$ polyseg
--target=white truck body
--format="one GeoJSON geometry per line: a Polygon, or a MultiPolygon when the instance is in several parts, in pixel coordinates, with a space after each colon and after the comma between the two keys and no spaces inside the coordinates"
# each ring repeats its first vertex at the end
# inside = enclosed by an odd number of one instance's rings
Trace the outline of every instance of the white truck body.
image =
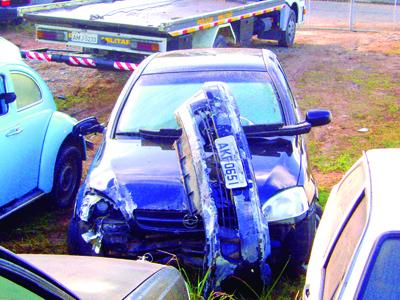
{"type": "Polygon", "coordinates": [[[294,21],[298,23],[303,22],[305,13],[304,0],[267,0],[263,1],[229,0],[123,0],[111,2],[101,2],[97,0],[77,0],[38,6],[34,6],[23,11],[23,17],[36,24],[36,38],[40,41],[62,43],[68,46],[82,47],[83,52],[94,54],[124,53],[137,55],[142,57],[156,52],[192,48],[224,47],[228,44],[248,45],[254,34],[261,38],[278,40],[283,46],[292,46],[294,38],[287,43],[283,39],[288,30],[294,30],[290,24],[291,14],[295,15],[294,21]]]}

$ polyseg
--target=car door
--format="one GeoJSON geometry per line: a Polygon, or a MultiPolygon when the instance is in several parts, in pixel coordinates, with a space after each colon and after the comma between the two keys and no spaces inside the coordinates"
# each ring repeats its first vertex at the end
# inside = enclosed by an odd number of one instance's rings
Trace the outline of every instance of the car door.
{"type": "Polygon", "coordinates": [[[53,112],[53,108],[49,106],[46,97],[52,97],[47,90],[43,91],[41,87],[45,83],[40,80],[39,76],[23,66],[16,66],[10,70],[7,80],[12,82],[6,84],[13,87],[16,95],[16,100],[10,107],[10,116],[7,123],[5,120],[3,126],[4,129],[0,137],[1,151],[1,163],[7,167],[2,169],[1,173],[2,187],[0,190],[0,205],[3,205],[12,200],[28,195],[34,196],[41,193],[37,190],[41,155],[43,143],[50,118],[53,112]]]}
{"type": "MultiPolygon", "coordinates": [[[[0,206],[3,206],[9,202],[18,195],[18,187],[19,181],[16,177],[16,170],[15,166],[19,163],[14,162],[16,158],[14,155],[16,149],[13,142],[13,136],[18,134],[17,127],[18,123],[16,120],[16,106],[15,101],[9,104],[2,96],[0,99],[0,171],[0,179],[2,186],[0,190],[0,206]]],[[[13,92],[10,75],[6,70],[0,68],[0,94],[10,93],[13,92]]]]}

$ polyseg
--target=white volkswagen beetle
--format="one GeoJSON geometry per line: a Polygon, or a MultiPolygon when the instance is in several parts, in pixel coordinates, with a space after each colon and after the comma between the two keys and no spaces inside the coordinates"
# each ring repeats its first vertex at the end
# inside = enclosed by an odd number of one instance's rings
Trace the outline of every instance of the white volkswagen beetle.
{"type": "Polygon", "coordinates": [[[380,149],[367,151],[353,166],[346,174],[339,184],[334,187],[330,195],[315,238],[309,263],[303,295],[303,299],[400,299],[400,220],[399,216],[400,204],[400,197],[398,192],[400,161],[400,149],[380,149]]]}

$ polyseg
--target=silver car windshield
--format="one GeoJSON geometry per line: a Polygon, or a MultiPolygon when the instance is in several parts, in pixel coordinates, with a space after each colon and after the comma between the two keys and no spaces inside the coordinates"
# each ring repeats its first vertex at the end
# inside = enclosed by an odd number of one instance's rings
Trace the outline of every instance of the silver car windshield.
{"type": "Polygon", "coordinates": [[[178,129],[174,114],[175,110],[185,101],[197,92],[206,81],[221,81],[227,83],[235,98],[241,114],[242,125],[265,124],[284,124],[283,116],[277,94],[269,76],[266,72],[242,71],[209,71],[203,72],[169,73],[162,74],[142,75],[136,83],[130,94],[119,117],[116,133],[127,132],[137,132],[141,129],[150,130],[158,130],[162,128],[178,129]]]}

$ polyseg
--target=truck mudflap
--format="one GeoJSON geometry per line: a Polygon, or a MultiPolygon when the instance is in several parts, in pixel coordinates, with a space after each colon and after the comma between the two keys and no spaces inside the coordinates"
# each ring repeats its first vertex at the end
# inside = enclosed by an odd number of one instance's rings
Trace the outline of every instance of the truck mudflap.
{"type": "Polygon", "coordinates": [[[203,219],[206,239],[205,243],[203,269],[205,274],[209,274],[206,291],[219,290],[223,287],[226,279],[252,273],[259,274],[264,284],[270,283],[271,272],[266,260],[270,254],[270,241],[268,224],[261,210],[257,187],[248,144],[240,120],[240,114],[233,97],[227,85],[220,82],[210,82],[204,84],[203,89],[183,104],[175,113],[178,123],[182,129],[182,136],[174,143],[180,159],[182,177],[188,197],[200,208],[200,213],[203,219]]]}
{"type": "Polygon", "coordinates": [[[52,62],[65,63],[71,66],[77,66],[82,67],[104,69],[124,71],[135,71],[137,68],[139,65],[131,62],[126,62],[110,60],[101,58],[92,58],[76,56],[57,54],[53,54],[46,52],[29,51],[25,50],[21,50],[21,56],[26,59],[33,60],[48,62],[52,62]]]}

